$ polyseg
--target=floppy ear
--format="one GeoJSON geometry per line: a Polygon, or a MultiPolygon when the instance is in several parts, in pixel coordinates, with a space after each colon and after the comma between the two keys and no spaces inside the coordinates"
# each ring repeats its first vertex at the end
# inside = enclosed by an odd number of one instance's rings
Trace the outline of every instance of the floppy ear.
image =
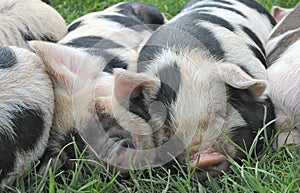
{"type": "Polygon", "coordinates": [[[117,101],[121,104],[122,104],[130,99],[131,97],[136,96],[142,93],[144,93],[145,97],[153,98],[157,93],[160,87],[160,82],[158,78],[145,73],[138,73],[132,72],[122,69],[115,69],[114,72],[115,77],[114,88],[114,96],[117,101]]]}
{"type": "Polygon", "coordinates": [[[266,81],[262,79],[257,79],[253,78],[238,66],[234,64],[224,62],[219,64],[218,63],[217,70],[218,76],[227,84],[235,88],[240,89],[246,89],[251,90],[253,94],[257,96],[261,96],[265,90],[266,88],[266,81]]]}
{"type": "Polygon", "coordinates": [[[273,17],[276,21],[277,22],[279,22],[281,18],[280,15],[280,14],[282,10],[281,8],[277,6],[273,6],[271,12],[271,13],[273,17]]]}
{"type": "Polygon", "coordinates": [[[31,41],[29,43],[31,47],[42,59],[44,63],[45,68],[48,73],[60,86],[67,87],[73,85],[73,89],[77,90],[80,89],[88,82],[95,79],[98,76],[105,64],[105,62],[101,58],[92,56],[78,49],[67,46],[57,44],[53,43],[38,41],[31,41]],[[76,80],[76,84],[74,84],[76,80]]]}
{"type": "Polygon", "coordinates": [[[289,9],[282,8],[278,6],[273,6],[272,9],[272,15],[274,19],[275,19],[277,23],[284,17],[289,13],[289,9]]]}

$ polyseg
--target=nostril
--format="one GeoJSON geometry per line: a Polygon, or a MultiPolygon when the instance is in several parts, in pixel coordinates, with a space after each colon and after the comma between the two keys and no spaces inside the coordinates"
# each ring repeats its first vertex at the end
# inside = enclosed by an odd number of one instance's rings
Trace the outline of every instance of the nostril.
{"type": "Polygon", "coordinates": [[[135,146],[133,142],[129,139],[125,139],[121,140],[120,146],[125,147],[123,148],[128,148],[135,149],[135,146]]]}

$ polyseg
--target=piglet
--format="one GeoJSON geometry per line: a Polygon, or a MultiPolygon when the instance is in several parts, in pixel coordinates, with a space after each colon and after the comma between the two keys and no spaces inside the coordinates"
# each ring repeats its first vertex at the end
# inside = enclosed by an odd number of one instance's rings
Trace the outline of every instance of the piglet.
{"type": "MultiPolygon", "coordinates": [[[[184,165],[189,163],[192,167],[200,168],[199,176],[204,178],[208,175],[216,176],[229,169],[228,155],[239,162],[247,156],[241,150],[248,151],[255,145],[253,154],[261,152],[266,141],[271,137],[273,126],[265,124],[274,119],[273,105],[265,92],[267,85],[265,47],[265,43],[271,30],[276,23],[267,10],[253,0],[242,1],[236,0],[209,1],[193,0],[186,4],[179,14],[155,31],[140,51],[138,62],[138,73],[122,69],[114,69],[114,83],[111,96],[99,98],[99,106],[107,116],[114,117],[122,128],[131,133],[131,146],[128,146],[127,154],[123,152],[123,160],[129,160],[131,155],[134,166],[139,169],[161,165],[168,165],[174,157],[178,158],[178,162],[184,165]],[[240,148],[236,147],[233,143],[237,144],[240,148]]],[[[119,167],[123,167],[121,160],[118,156],[115,160],[119,167]]]]}
{"type": "Polygon", "coordinates": [[[0,23],[1,27],[0,32],[0,45],[11,45],[25,48],[29,48],[27,41],[34,40],[42,40],[46,41],[55,42],[59,41],[67,32],[67,27],[65,21],[55,9],[43,2],[39,0],[0,0],[0,23]]]}
{"type": "Polygon", "coordinates": [[[52,125],[52,121],[54,109],[54,96],[53,87],[50,78],[43,68],[43,62],[37,55],[25,49],[21,48],[6,46],[0,46],[0,180],[1,184],[12,183],[17,176],[27,170],[28,166],[42,156],[46,148],[48,140],[50,128],[52,125]]]}
{"type": "Polygon", "coordinates": [[[70,144],[74,139],[80,151],[85,151],[85,158],[89,159],[98,160],[98,157],[109,164],[112,157],[118,157],[120,147],[131,145],[129,139],[121,140],[122,136],[130,138],[129,133],[121,127],[113,117],[108,116],[100,110],[94,109],[95,105],[95,99],[99,97],[103,97],[111,94],[111,88],[114,82],[113,70],[117,68],[126,69],[132,71],[137,71],[137,59],[140,48],[150,36],[155,28],[165,22],[165,17],[155,8],[151,5],[143,3],[127,2],[114,5],[102,11],[87,14],[73,21],[68,27],[68,34],[56,44],[37,41],[30,42],[32,49],[43,59],[47,71],[53,80],[55,93],[55,107],[54,121],[47,150],[42,159],[42,163],[48,163],[49,160],[54,160],[61,150],[65,150],[61,153],[60,160],[64,169],[68,169],[73,168],[73,164],[68,160],[76,158],[76,153],[70,144]],[[94,140],[89,137],[97,136],[101,127],[103,131],[99,136],[98,145],[94,146],[94,140]],[[87,146],[92,146],[97,149],[100,156],[94,155],[87,146]],[[84,128],[99,128],[91,135],[87,135],[90,130],[84,128]]]}
{"type": "Polygon", "coordinates": [[[293,143],[300,144],[300,99],[300,59],[299,55],[300,43],[300,25],[299,21],[300,17],[300,4],[293,11],[289,10],[290,14],[284,9],[275,8],[274,16],[275,18],[279,15],[284,17],[279,21],[278,25],[274,28],[266,45],[268,64],[267,74],[268,78],[268,92],[271,99],[274,104],[275,111],[277,119],[276,124],[276,129],[280,131],[277,142],[276,140],[273,146],[276,147],[280,146],[285,143],[293,143]]]}

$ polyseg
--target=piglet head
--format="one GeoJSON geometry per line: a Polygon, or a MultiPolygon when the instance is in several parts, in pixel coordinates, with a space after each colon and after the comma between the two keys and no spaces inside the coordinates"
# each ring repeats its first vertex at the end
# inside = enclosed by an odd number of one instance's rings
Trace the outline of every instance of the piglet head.
{"type": "Polygon", "coordinates": [[[52,43],[33,41],[29,43],[33,49],[42,59],[44,63],[44,67],[50,76],[54,85],[55,97],[55,119],[53,129],[61,133],[73,128],[79,128],[83,127],[91,117],[94,106],[94,95],[95,95],[97,79],[101,71],[101,67],[104,62],[98,57],[94,57],[82,51],[70,47],[52,43]]]}
{"type": "MultiPolygon", "coordinates": [[[[221,63],[218,63],[213,71],[216,76],[225,86],[224,94],[223,97],[227,98],[226,104],[224,104],[216,111],[209,114],[210,123],[206,125],[201,124],[198,130],[201,131],[206,131],[206,133],[200,132],[200,136],[195,136],[189,146],[190,162],[191,166],[201,169],[198,173],[201,178],[206,178],[207,175],[216,176],[229,169],[229,163],[227,157],[228,156],[234,159],[239,159],[243,157],[232,142],[227,139],[230,138],[244,149],[249,150],[255,136],[253,133],[257,133],[259,128],[251,128],[247,122],[247,117],[244,117],[235,105],[237,103],[230,103],[231,95],[235,95],[229,92],[244,92],[247,98],[237,98],[243,106],[244,104],[243,100],[253,100],[254,104],[262,96],[266,88],[266,80],[252,77],[238,66],[234,64],[226,62],[221,63]],[[245,137],[243,133],[249,133],[249,136],[245,137]],[[216,133],[214,136],[212,132],[216,133]]],[[[264,117],[264,112],[260,116],[264,117]]]]}

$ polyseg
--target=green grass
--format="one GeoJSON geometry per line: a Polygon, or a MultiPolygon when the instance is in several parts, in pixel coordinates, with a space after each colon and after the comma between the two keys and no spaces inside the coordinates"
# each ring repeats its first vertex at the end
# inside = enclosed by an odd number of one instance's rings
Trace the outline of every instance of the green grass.
{"type": "MultiPolygon", "coordinates": [[[[120,0],[84,0],[86,1],[78,0],[52,0],[53,4],[57,11],[59,11],[64,18],[69,23],[75,19],[87,13],[95,11],[99,11],[119,2],[123,2],[120,0]]],[[[175,15],[182,6],[188,0],[141,0],[139,1],[151,4],[158,8],[162,12],[169,18],[175,15]]],[[[296,5],[300,0],[256,0],[261,3],[269,10],[271,10],[272,5],[278,5],[282,7],[292,7],[296,5]]],[[[128,0],[131,1],[138,1],[136,0],[128,0]]]]}
{"type": "MultiPolygon", "coordinates": [[[[191,172],[187,172],[183,169],[179,169],[178,172],[172,173],[168,169],[161,168],[153,170],[149,169],[144,171],[132,171],[128,177],[122,178],[119,173],[110,173],[105,166],[100,165],[101,171],[94,169],[89,169],[87,165],[87,161],[80,159],[76,162],[76,169],[73,171],[67,171],[63,172],[48,167],[44,174],[37,174],[35,165],[27,175],[19,177],[13,186],[9,186],[2,190],[0,192],[9,192],[32,193],[46,192],[53,193],[84,192],[167,192],[196,192],[221,193],[244,192],[267,193],[271,192],[278,193],[293,193],[300,192],[300,169],[299,148],[294,145],[288,145],[276,150],[269,147],[257,158],[249,158],[244,160],[242,166],[231,160],[231,173],[225,173],[221,177],[216,179],[210,178],[205,181],[198,180],[191,172]]],[[[120,1],[114,0],[103,1],[83,0],[52,0],[54,6],[62,15],[68,23],[84,14],[94,11],[98,11],[103,9],[120,1]]],[[[144,0],[143,2],[151,3],[164,13],[169,18],[175,15],[185,1],[179,0],[144,0]]],[[[259,0],[269,11],[273,5],[279,5],[283,7],[292,7],[300,0],[259,0]]]]}
{"type": "Polygon", "coordinates": [[[205,181],[198,180],[191,170],[187,171],[178,165],[178,171],[171,173],[171,171],[164,168],[151,169],[147,169],[143,171],[131,171],[127,177],[121,177],[120,173],[111,172],[104,166],[99,163],[99,168],[90,168],[87,161],[80,156],[73,171],[67,171],[63,172],[54,168],[47,168],[44,174],[37,174],[35,167],[34,165],[31,170],[27,175],[19,177],[15,185],[6,187],[5,192],[12,192],[33,193],[46,192],[52,193],[91,192],[166,192],[184,192],[188,193],[193,192],[221,193],[226,192],[230,193],[235,192],[244,192],[267,193],[272,192],[285,193],[293,193],[300,192],[300,173],[299,146],[291,145],[286,145],[276,150],[272,150],[272,148],[266,148],[264,152],[257,158],[252,158],[249,154],[242,164],[238,164],[231,159],[231,173],[224,173],[219,179],[210,178],[205,181]]]}

